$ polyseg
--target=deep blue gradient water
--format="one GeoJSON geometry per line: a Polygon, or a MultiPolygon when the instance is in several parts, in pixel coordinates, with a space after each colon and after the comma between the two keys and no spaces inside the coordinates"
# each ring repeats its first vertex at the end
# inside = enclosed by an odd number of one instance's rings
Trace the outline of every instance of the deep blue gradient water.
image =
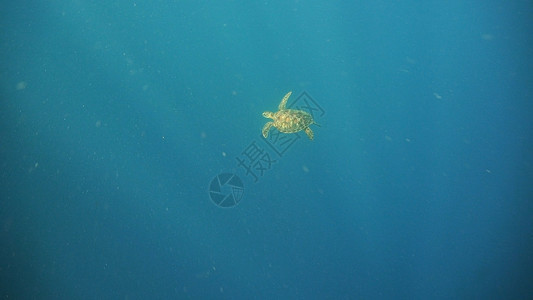
{"type": "MultiPolygon", "coordinates": [[[[532,117],[533,109],[532,40],[533,4],[529,1],[284,1],[18,1],[0,4],[0,297],[8,299],[220,299],[533,299],[533,170],[532,117]],[[304,134],[281,155],[275,155],[259,134],[266,121],[261,112],[274,111],[287,91],[293,91],[292,102],[305,93],[324,110],[311,127],[316,135],[312,142],[304,134]],[[212,203],[208,192],[212,178],[224,172],[237,175],[244,183],[244,194],[237,207],[221,208],[212,203]],[[256,180],[238,161],[253,143],[272,159],[256,180]]],[[[226,185],[220,194],[232,192],[226,185]]]]}

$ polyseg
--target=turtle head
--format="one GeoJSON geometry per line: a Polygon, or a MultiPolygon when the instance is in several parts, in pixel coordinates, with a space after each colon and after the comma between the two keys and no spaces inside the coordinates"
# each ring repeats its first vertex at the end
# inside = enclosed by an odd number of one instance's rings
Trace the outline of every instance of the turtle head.
{"type": "Polygon", "coordinates": [[[267,111],[266,111],[262,113],[263,117],[268,118],[269,118],[273,119],[274,113],[267,111]]]}

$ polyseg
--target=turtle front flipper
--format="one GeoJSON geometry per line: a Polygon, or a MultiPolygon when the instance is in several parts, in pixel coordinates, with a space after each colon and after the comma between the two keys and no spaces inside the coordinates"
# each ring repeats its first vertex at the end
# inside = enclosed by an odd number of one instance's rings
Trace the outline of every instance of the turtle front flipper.
{"type": "Polygon", "coordinates": [[[287,93],[282,100],[278,108],[280,110],[285,110],[286,108],[286,104],[289,98],[292,93],[292,91],[291,91],[287,93]]]}
{"type": "Polygon", "coordinates": [[[267,138],[268,136],[269,131],[273,125],[273,122],[267,122],[264,126],[262,130],[262,134],[264,138],[267,138]]]}
{"type": "Polygon", "coordinates": [[[312,130],[308,127],[305,130],[305,132],[311,141],[312,139],[313,141],[314,135],[314,134],[312,130]]]}

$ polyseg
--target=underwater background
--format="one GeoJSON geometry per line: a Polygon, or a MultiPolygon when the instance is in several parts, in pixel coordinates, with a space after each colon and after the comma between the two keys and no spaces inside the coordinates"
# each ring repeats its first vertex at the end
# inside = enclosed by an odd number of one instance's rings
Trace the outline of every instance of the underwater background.
{"type": "Polygon", "coordinates": [[[48,1],[20,0],[0,4],[0,297],[14,299],[200,299],[211,298],[244,299],[522,299],[533,298],[533,254],[532,39],[533,5],[531,1],[130,1],[48,1]],[[290,104],[314,114],[314,141],[302,133],[281,136],[272,128],[271,137],[285,138],[284,152],[277,152],[261,134],[265,111],[275,112],[283,96],[291,90],[290,104]],[[223,207],[216,201],[232,194],[234,203],[223,207]]]}

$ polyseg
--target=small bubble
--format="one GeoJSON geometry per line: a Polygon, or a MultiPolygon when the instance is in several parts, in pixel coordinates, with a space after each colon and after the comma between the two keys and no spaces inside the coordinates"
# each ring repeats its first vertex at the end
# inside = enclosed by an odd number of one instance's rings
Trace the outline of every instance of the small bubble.
{"type": "Polygon", "coordinates": [[[495,39],[493,38],[495,37],[491,34],[485,33],[486,34],[482,34],[481,37],[483,40],[487,40],[487,41],[495,39]]]}
{"type": "Polygon", "coordinates": [[[16,86],[17,91],[18,90],[22,90],[26,88],[27,87],[27,83],[24,81],[20,81],[22,82],[18,82],[16,86]]]}

